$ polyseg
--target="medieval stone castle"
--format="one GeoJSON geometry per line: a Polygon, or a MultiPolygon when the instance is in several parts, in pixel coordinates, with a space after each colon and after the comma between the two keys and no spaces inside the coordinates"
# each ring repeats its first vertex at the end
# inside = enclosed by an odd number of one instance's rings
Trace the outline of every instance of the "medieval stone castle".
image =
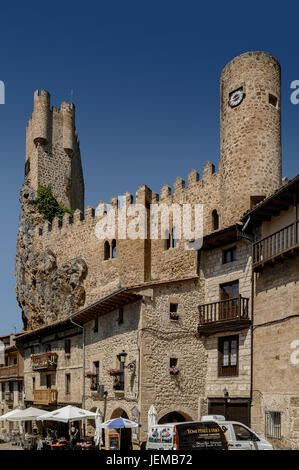
{"type": "MultiPolygon", "coordinates": [[[[150,227],[149,205],[197,203],[203,204],[203,247],[199,250],[185,250],[185,243],[191,240],[176,239],[174,222],[170,216],[169,236],[162,240],[117,238],[100,240],[96,237],[97,212],[90,205],[84,210],[84,185],[78,136],[75,126],[75,106],[66,102],[59,108],[50,106],[50,96],[47,91],[35,92],[33,114],[27,125],[25,179],[21,192],[21,210],[16,259],[17,298],[22,311],[24,330],[16,339],[16,345],[24,361],[25,402],[48,408],[72,402],[89,409],[100,407],[105,418],[124,416],[138,419],[144,426],[133,439],[136,446],[146,438],[147,413],[151,404],[155,404],[160,422],[179,420],[196,420],[206,413],[222,414],[253,427],[283,449],[299,446],[299,397],[288,357],[288,335],[280,352],[267,339],[278,334],[271,322],[293,315],[288,324],[291,331],[299,333],[298,312],[298,257],[298,178],[282,182],[281,166],[281,120],[280,65],[274,57],[264,52],[248,52],[235,58],[223,69],[220,80],[220,133],[221,150],[218,172],[212,163],[206,162],[201,178],[195,169],[189,172],[187,182],[178,177],[171,188],[165,184],[159,195],[143,184],[136,192],[136,203],[142,204],[147,212],[146,224],[150,227]],[[44,220],[34,203],[38,186],[49,186],[56,199],[76,212],[49,222],[44,220]],[[56,356],[55,371],[38,367],[38,358],[46,354],[56,356]],[[271,372],[271,389],[259,372],[255,383],[255,367],[260,371],[264,365],[255,363],[255,354],[271,372]],[[272,241],[271,236],[291,226],[294,233],[284,232],[283,242],[272,241]],[[281,379],[288,384],[288,392],[280,393],[281,379]],[[265,334],[256,342],[254,331],[265,334]],[[283,263],[276,265],[277,258],[283,254],[283,263]],[[283,300],[289,298],[287,313],[283,300]],[[270,240],[258,246],[265,237],[270,240]]],[[[112,197],[109,205],[118,211],[118,198],[112,197]]],[[[133,204],[133,195],[125,193],[127,204],[133,204]]]]}

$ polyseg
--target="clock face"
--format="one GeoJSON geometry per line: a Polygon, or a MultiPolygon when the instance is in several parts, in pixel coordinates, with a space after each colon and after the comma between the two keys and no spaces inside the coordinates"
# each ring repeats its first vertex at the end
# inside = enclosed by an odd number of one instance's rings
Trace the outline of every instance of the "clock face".
{"type": "Polygon", "coordinates": [[[235,107],[239,105],[242,101],[244,97],[244,95],[243,88],[240,88],[230,93],[229,98],[229,103],[231,107],[235,107]]]}

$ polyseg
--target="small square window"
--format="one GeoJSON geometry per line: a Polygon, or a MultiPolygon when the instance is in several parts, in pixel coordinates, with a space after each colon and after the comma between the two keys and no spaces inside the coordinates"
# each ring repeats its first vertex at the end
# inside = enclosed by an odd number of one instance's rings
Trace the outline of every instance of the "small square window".
{"type": "Polygon", "coordinates": [[[229,263],[235,261],[236,261],[237,257],[237,251],[236,247],[234,247],[224,250],[223,251],[223,264],[229,263]]]}

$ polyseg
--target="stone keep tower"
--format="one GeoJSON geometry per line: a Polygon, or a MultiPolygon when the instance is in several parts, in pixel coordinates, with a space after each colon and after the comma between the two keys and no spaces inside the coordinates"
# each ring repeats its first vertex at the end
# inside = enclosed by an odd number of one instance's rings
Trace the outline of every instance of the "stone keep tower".
{"type": "Polygon", "coordinates": [[[53,194],[62,204],[69,208],[84,210],[84,183],[79,144],[79,142],[75,128],[75,106],[67,102],[63,102],[60,108],[54,106],[50,110],[50,95],[46,90],[37,91],[34,94],[34,111],[27,125],[26,134],[26,155],[25,174],[32,189],[37,190],[38,186],[50,186],[53,194]]]}
{"type": "Polygon", "coordinates": [[[221,157],[220,165],[222,176],[222,197],[223,205],[221,226],[229,225],[231,220],[238,220],[240,215],[261,200],[264,196],[268,196],[281,185],[281,127],[280,64],[274,57],[264,52],[248,52],[237,57],[227,64],[221,74],[220,93],[220,123],[221,157]]]}

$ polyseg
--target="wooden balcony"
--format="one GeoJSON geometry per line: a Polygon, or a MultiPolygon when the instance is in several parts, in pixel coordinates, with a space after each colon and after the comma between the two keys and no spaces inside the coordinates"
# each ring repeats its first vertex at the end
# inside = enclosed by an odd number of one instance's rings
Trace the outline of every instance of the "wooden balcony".
{"type": "Polygon", "coordinates": [[[258,241],[253,244],[253,270],[257,272],[262,270],[265,265],[272,265],[279,261],[283,261],[285,258],[294,256],[295,252],[299,250],[299,220],[270,235],[258,241]]]}
{"type": "Polygon", "coordinates": [[[4,366],[0,367],[0,379],[3,378],[18,377],[19,375],[19,366],[18,364],[14,364],[9,366],[4,366]]]}
{"type": "Polygon", "coordinates": [[[32,369],[36,371],[41,370],[56,370],[58,357],[56,353],[52,352],[47,352],[40,354],[32,355],[32,369]]]}
{"type": "Polygon", "coordinates": [[[57,402],[57,398],[58,394],[57,390],[53,389],[44,389],[40,390],[36,389],[35,391],[34,389],[34,404],[40,404],[47,405],[56,404],[57,402]]]}
{"type": "Polygon", "coordinates": [[[5,402],[10,403],[12,403],[14,400],[14,393],[9,391],[6,391],[4,395],[4,398],[5,402]]]}
{"type": "Polygon", "coordinates": [[[199,305],[199,320],[198,333],[206,335],[228,330],[239,330],[250,325],[251,321],[249,315],[249,299],[241,296],[213,303],[199,305]]]}

